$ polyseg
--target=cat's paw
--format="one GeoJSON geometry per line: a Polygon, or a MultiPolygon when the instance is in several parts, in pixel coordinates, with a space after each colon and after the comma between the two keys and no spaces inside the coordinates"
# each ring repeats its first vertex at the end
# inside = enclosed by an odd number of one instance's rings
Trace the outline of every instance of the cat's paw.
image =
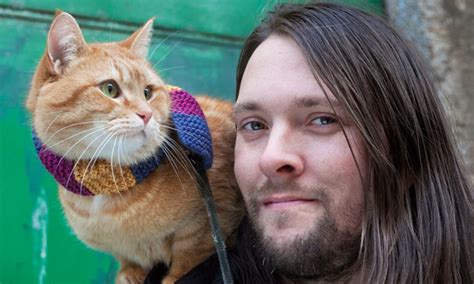
{"type": "Polygon", "coordinates": [[[121,269],[118,273],[116,277],[115,284],[141,284],[145,281],[147,274],[148,273],[141,268],[136,266],[126,266],[121,269]]]}

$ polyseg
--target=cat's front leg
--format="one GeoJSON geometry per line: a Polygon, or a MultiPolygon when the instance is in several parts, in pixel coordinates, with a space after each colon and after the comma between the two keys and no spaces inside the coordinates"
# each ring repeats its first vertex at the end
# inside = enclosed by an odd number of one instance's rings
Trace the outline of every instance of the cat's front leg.
{"type": "Polygon", "coordinates": [[[144,283],[145,280],[148,273],[148,271],[146,271],[141,267],[137,265],[122,259],[120,259],[120,269],[117,274],[116,276],[115,283],[118,284],[140,284],[144,283]]]}

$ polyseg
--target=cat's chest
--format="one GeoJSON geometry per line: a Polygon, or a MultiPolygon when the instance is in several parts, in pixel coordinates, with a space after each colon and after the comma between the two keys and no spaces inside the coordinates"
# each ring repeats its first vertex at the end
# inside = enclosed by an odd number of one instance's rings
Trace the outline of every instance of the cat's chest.
{"type": "Polygon", "coordinates": [[[166,233],[155,229],[146,214],[139,214],[147,211],[135,202],[128,203],[125,199],[118,201],[116,197],[104,195],[89,197],[84,200],[77,199],[77,196],[69,196],[69,192],[60,192],[61,200],[63,205],[65,214],[76,235],[84,242],[90,246],[97,249],[108,251],[117,256],[126,256],[140,263],[144,266],[148,266],[160,259],[166,259],[165,251],[166,233]]]}
{"type": "Polygon", "coordinates": [[[136,239],[136,231],[141,231],[140,236],[144,239],[148,239],[147,230],[143,230],[151,224],[147,224],[146,216],[141,216],[140,212],[147,212],[143,208],[147,205],[134,202],[130,196],[110,195],[101,195],[86,197],[76,195],[62,189],[60,189],[60,198],[68,221],[79,238],[93,242],[98,244],[103,243],[123,242],[130,243],[136,239]]]}
{"type": "Polygon", "coordinates": [[[66,214],[92,222],[101,220],[102,218],[115,217],[124,211],[124,203],[128,202],[124,198],[121,202],[117,199],[118,195],[113,197],[106,195],[86,196],[86,197],[71,193],[60,187],[59,192],[60,198],[66,214]]]}
{"type": "Polygon", "coordinates": [[[104,210],[111,209],[114,205],[109,203],[111,200],[109,196],[105,195],[97,195],[99,196],[94,196],[92,197],[92,201],[90,204],[86,205],[87,210],[88,210],[93,214],[100,214],[104,210]]]}

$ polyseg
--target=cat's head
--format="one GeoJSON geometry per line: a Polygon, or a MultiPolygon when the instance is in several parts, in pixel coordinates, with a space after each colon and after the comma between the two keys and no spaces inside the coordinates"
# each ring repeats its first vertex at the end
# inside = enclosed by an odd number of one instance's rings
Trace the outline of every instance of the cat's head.
{"type": "Polygon", "coordinates": [[[58,154],[72,160],[97,158],[111,160],[121,159],[123,164],[131,164],[151,156],[163,142],[167,133],[171,101],[164,87],[164,82],[154,71],[146,59],[152,31],[153,19],[149,21],[127,39],[121,42],[87,44],[77,23],[71,15],[61,12],[55,18],[48,33],[46,50],[36,70],[26,104],[27,108],[32,114],[33,126],[38,136],[47,147],[58,154]]]}

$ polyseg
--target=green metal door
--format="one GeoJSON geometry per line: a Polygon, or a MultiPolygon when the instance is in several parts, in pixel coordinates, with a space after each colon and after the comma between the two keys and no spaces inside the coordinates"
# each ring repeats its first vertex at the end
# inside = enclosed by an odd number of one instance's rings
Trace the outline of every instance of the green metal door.
{"type": "MultiPolygon", "coordinates": [[[[234,93],[234,74],[241,44],[244,38],[258,22],[264,10],[281,1],[223,0],[201,0],[159,1],[143,0],[127,1],[123,0],[109,1],[86,0],[80,1],[0,0],[0,214],[0,284],[15,283],[112,283],[117,265],[110,256],[89,249],[76,239],[63,216],[57,196],[57,187],[53,179],[43,168],[34,152],[28,115],[23,106],[35,67],[44,50],[46,36],[56,8],[74,14],[82,28],[87,41],[107,41],[124,39],[148,19],[156,16],[153,43],[150,53],[150,60],[169,83],[180,86],[195,94],[203,93],[233,101],[234,93]]],[[[351,1],[360,5],[381,11],[381,1],[351,1]]]]}

